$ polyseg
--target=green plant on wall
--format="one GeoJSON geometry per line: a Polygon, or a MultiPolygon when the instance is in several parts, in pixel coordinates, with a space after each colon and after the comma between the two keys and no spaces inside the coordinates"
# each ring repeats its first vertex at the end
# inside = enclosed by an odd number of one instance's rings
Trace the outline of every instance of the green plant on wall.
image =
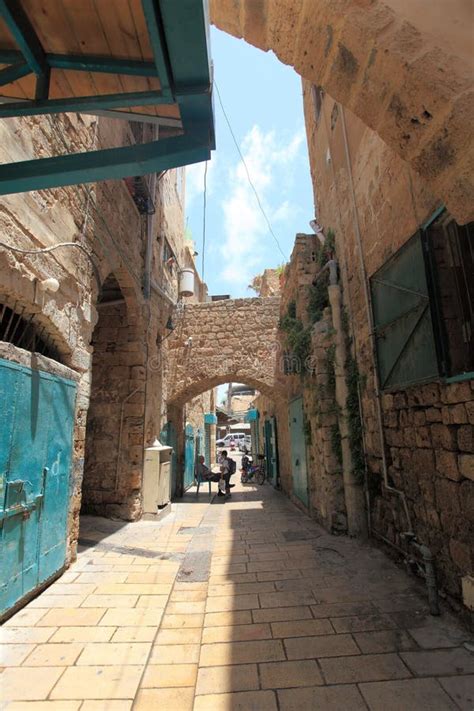
{"type": "Polygon", "coordinates": [[[297,359],[300,374],[303,375],[307,373],[306,366],[307,360],[311,353],[311,327],[305,327],[300,319],[296,315],[296,301],[291,301],[288,305],[287,311],[280,321],[280,329],[286,333],[286,344],[293,357],[297,359]]]}
{"type": "Polygon", "coordinates": [[[342,439],[340,429],[338,423],[335,423],[331,428],[331,444],[332,450],[337,460],[339,465],[342,465],[342,439]]]}
{"type": "Polygon", "coordinates": [[[360,408],[360,392],[365,388],[366,382],[366,377],[360,374],[357,363],[352,354],[352,339],[349,333],[349,322],[346,310],[342,311],[342,323],[345,335],[347,356],[345,365],[346,383],[348,389],[347,406],[348,418],[349,440],[353,463],[353,473],[358,483],[362,483],[365,473],[365,459],[363,443],[363,427],[360,408]]]}
{"type": "Polygon", "coordinates": [[[356,361],[351,355],[349,349],[349,355],[346,362],[346,381],[348,389],[347,408],[348,414],[349,442],[352,455],[354,476],[359,484],[363,482],[365,471],[365,459],[363,445],[363,428],[360,413],[359,390],[362,386],[362,381],[356,361]]]}
{"type": "MultiPolygon", "coordinates": [[[[331,444],[332,450],[337,460],[339,465],[342,465],[342,438],[338,422],[339,410],[337,403],[335,403],[331,413],[336,414],[336,421],[331,427],[331,444]]],[[[326,354],[326,365],[328,388],[331,392],[334,399],[336,380],[335,368],[336,346],[333,342],[327,349],[326,354]]]]}
{"type": "MultiPolygon", "coordinates": [[[[321,320],[325,308],[329,306],[328,288],[329,284],[329,274],[327,270],[321,273],[310,288],[308,306],[308,313],[310,321],[313,324],[321,320]]],[[[334,258],[335,252],[335,234],[333,230],[329,228],[326,235],[324,243],[319,249],[317,261],[322,270],[329,260],[334,258]]]]}
{"type": "Polygon", "coordinates": [[[335,232],[330,228],[329,228],[325,237],[324,243],[321,247],[318,257],[318,262],[321,268],[331,259],[335,259],[335,232]]]}

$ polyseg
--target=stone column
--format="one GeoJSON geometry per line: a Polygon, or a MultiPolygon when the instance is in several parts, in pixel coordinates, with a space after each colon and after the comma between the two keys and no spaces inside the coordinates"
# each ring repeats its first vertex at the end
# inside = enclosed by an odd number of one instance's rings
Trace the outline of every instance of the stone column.
{"type": "Polygon", "coordinates": [[[347,352],[341,314],[341,287],[337,284],[328,286],[329,299],[331,307],[333,327],[335,331],[335,389],[336,401],[339,408],[339,426],[341,437],[343,473],[344,492],[347,515],[349,535],[362,537],[367,535],[367,523],[363,488],[356,480],[354,475],[352,454],[350,444],[347,403],[348,397],[348,391],[345,368],[347,357],[347,352]]]}

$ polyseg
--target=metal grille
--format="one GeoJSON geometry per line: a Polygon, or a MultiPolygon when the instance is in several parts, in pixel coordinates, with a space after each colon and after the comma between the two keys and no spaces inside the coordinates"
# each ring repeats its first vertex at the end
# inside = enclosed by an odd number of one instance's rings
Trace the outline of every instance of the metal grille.
{"type": "Polygon", "coordinates": [[[11,308],[5,304],[0,304],[0,341],[6,342],[29,351],[38,353],[61,363],[61,357],[55,345],[46,332],[46,327],[35,322],[35,314],[25,314],[25,308],[18,312],[15,307],[11,308]]]}

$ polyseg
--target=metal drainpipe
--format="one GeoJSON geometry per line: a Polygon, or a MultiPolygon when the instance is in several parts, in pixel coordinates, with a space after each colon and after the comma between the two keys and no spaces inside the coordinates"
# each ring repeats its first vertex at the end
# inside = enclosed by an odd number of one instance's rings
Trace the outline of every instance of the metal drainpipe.
{"type": "Polygon", "coordinates": [[[407,534],[413,534],[411,518],[404,492],[390,485],[388,481],[388,470],[385,449],[385,440],[384,436],[381,397],[378,375],[376,347],[372,314],[372,307],[370,291],[368,287],[366,270],[365,266],[357,205],[353,180],[351,162],[345,118],[344,108],[339,104],[339,109],[341,116],[341,122],[343,134],[345,155],[354,215],[354,226],[359,254],[361,278],[362,279],[370,337],[374,371],[374,383],[376,399],[377,422],[382,456],[382,465],[384,485],[387,491],[397,494],[401,499],[403,505],[408,527],[407,534]]]}
{"type": "MultiPolygon", "coordinates": [[[[154,224],[155,223],[154,214],[146,216],[146,247],[144,265],[144,272],[143,291],[145,299],[148,300],[151,294],[151,274],[153,250],[154,224]]],[[[150,181],[150,192],[155,202],[156,194],[156,183],[157,185],[156,173],[152,173],[150,181]]]]}
{"type": "Polygon", "coordinates": [[[434,561],[434,557],[430,549],[426,545],[417,543],[414,539],[409,542],[419,552],[422,557],[424,565],[424,573],[428,594],[430,614],[434,616],[440,615],[438,593],[434,561]]]}
{"type": "MultiPolygon", "coordinates": [[[[406,499],[404,492],[388,484],[388,473],[385,449],[385,439],[384,435],[380,387],[378,377],[377,356],[372,311],[371,294],[368,288],[367,277],[364,260],[357,205],[353,181],[352,170],[345,118],[344,108],[339,104],[344,142],[345,155],[354,214],[354,223],[360,262],[360,267],[365,299],[374,367],[374,381],[376,397],[377,420],[382,454],[382,464],[385,489],[401,497],[409,530],[401,534],[422,556],[424,564],[424,571],[428,594],[430,610],[430,614],[435,615],[440,614],[433,553],[425,544],[419,544],[416,540],[406,499]]],[[[372,532],[378,537],[398,551],[403,552],[401,548],[381,535],[372,526],[372,532]]],[[[408,558],[408,554],[404,552],[405,557],[408,558]]],[[[368,511],[370,516],[370,507],[368,511]]]]}

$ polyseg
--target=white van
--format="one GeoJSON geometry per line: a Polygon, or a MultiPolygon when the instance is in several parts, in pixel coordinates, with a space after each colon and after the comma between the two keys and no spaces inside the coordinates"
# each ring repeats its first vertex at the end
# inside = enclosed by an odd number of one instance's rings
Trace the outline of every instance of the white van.
{"type": "Polygon", "coordinates": [[[226,447],[230,446],[231,441],[233,440],[236,446],[243,445],[246,441],[247,434],[241,433],[234,433],[236,434],[230,433],[232,434],[228,434],[223,438],[219,439],[215,442],[217,447],[226,447]]]}

